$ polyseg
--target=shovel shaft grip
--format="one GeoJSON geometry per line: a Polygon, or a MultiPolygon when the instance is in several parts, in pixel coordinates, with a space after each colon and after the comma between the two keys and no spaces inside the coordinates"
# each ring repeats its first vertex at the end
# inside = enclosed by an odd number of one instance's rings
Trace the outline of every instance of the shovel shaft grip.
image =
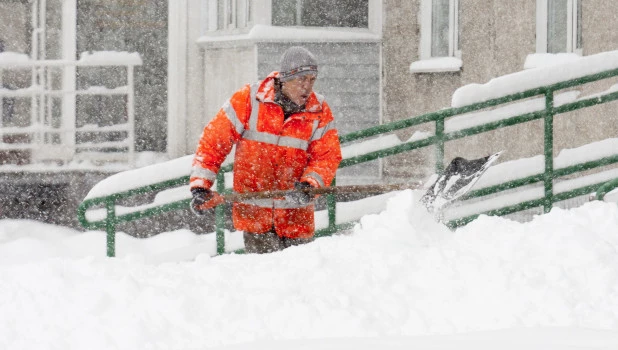
{"type": "MultiPolygon", "coordinates": [[[[395,191],[409,189],[417,189],[422,187],[422,184],[415,183],[407,184],[391,184],[369,185],[358,185],[336,186],[317,188],[310,188],[299,190],[311,195],[330,194],[368,193],[377,193],[395,191]]],[[[223,195],[226,202],[231,202],[243,200],[271,198],[283,197],[292,192],[300,191],[298,190],[270,190],[268,191],[256,192],[234,193],[223,195]]]]}

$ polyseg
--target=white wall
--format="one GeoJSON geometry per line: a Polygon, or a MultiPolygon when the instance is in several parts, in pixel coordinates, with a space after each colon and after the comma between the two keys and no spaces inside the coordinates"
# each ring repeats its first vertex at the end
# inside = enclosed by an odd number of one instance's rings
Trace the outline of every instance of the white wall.
{"type": "MultiPolygon", "coordinates": [[[[225,101],[229,99],[231,95],[245,84],[257,81],[257,64],[254,44],[249,46],[221,49],[204,49],[202,62],[204,71],[203,78],[203,87],[204,97],[201,103],[204,111],[202,115],[190,115],[187,123],[188,131],[189,152],[193,152],[202,131],[207,122],[211,120],[216,114],[225,101]]],[[[189,103],[195,103],[198,101],[192,101],[189,103]]]]}
{"type": "Polygon", "coordinates": [[[173,158],[179,157],[193,152],[194,143],[190,141],[189,133],[191,121],[199,119],[203,112],[203,78],[202,55],[196,41],[200,34],[200,23],[201,19],[200,10],[200,0],[189,0],[185,1],[169,1],[169,31],[168,40],[169,44],[168,61],[168,128],[167,132],[168,138],[168,155],[173,158]]]}

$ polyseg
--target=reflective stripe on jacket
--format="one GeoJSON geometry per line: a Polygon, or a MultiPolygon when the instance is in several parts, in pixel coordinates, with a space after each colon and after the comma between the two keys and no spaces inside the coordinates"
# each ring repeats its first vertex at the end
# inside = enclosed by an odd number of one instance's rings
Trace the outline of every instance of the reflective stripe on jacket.
{"type": "MultiPolygon", "coordinates": [[[[191,188],[198,187],[211,188],[222,163],[235,144],[236,146],[233,187],[236,193],[293,189],[295,181],[306,181],[317,187],[329,186],[332,181],[342,157],[337,133],[330,108],[321,95],[313,93],[309,96],[304,111],[292,115],[284,121],[283,109],[274,101],[275,91],[274,83],[279,72],[272,72],[263,82],[245,86],[234,94],[222,107],[214,119],[205,127],[194,158],[190,182],[191,188]]],[[[233,203],[233,219],[235,228],[246,232],[261,233],[269,231],[274,227],[279,236],[294,238],[307,238],[314,235],[314,206],[296,207],[281,198],[261,199],[233,203]]]]}

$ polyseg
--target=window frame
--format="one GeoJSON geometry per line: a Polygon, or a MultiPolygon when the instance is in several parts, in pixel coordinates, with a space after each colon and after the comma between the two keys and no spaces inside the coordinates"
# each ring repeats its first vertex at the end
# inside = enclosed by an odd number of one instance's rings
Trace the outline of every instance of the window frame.
{"type": "Polygon", "coordinates": [[[201,0],[201,25],[202,35],[211,32],[231,30],[248,28],[252,26],[254,21],[256,5],[254,0],[201,0]]]}
{"type": "Polygon", "coordinates": [[[460,28],[459,17],[459,0],[449,0],[449,41],[448,56],[432,56],[432,39],[433,41],[432,14],[433,0],[422,0],[419,13],[420,31],[420,37],[419,54],[420,60],[427,60],[432,58],[447,57],[453,57],[461,59],[461,50],[459,47],[459,32],[460,28]]]}
{"type": "MultiPolygon", "coordinates": [[[[305,25],[302,24],[303,20],[303,11],[304,7],[311,4],[310,0],[291,0],[294,4],[294,24],[286,26],[292,27],[315,28],[324,28],[355,29],[370,29],[372,17],[371,19],[372,4],[373,0],[367,0],[367,27],[360,27],[338,26],[327,26],[305,25]]],[[[271,14],[271,26],[272,24],[272,10],[273,12],[272,4],[272,0],[270,0],[271,8],[270,6],[271,14]]]]}
{"type": "MultiPolygon", "coordinates": [[[[578,36],[582,36],[580,31],[582,29],[578,22],[579,14],[578,6],[581,0],[567,0],[567,31],[566,35],[567,39],[565,53],[574,53],[579,55],[583,55],[583,48],[578,46],[578,36]]],[[[537,0],[536,19],[536,53],[548,53],[548,34],[549,18],[548,7],[549,3],[548,0],[537,0]]]]}
{"type": "MultiPolygon", "coordinates": [[[[237,6],[238,11],[242,12],[244,17],[249,17],[246,22],[246,26],[237,28],[228,26],[221,27],[217,24],[213,24],[213,20],[216,18],[217,22],[226,17],[218,14],[220,13],[213,14],[213,9],[218,11],[217,4],[218,0],[201,0],[201,25],[202,35],[206,35],[210,33],[229,31],[243,31],[243,29],[249,29],[254,25],[259,24],[261,25],[272,26],[272,0],[220,0],[226,2],[223,7],[225,10],[227,1],[245,1],[250,4],[250,8],[243,8],[243,6],[237,6]]],[[[369,0],[368,5],[368,28],[351,28],[354,29],[367,30],[372,33],[382,35],[382,0],[369,0]]],[[[313,27],[317,29],[323,27],[313,27]]],[[[349,28],[342,28],[346,30],[349,28]]]]}

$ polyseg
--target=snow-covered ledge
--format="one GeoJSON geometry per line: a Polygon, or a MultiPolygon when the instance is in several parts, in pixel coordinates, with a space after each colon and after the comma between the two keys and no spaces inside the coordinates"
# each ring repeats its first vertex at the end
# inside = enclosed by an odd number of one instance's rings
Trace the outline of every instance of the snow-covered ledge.
{"type": "Polygon", "coordinates": [[[122,65],[142,65],[143,63],[140,54],[136,52],[116,51],[95,51],[93,52],[85,52],[81,53],[80,58],[77,62],[81,66],[99,66],[122,65]]]}
{"type": "MultiPolygon", "coordinates": [[[[74,64],[78,66],[87,66],[142,65],[143,63],[140,54],[136,52],[116,51],[93,51],[80,53],[80,59],[76,61],[64,60],[44,60],[45,64],[49,66],[69,65],[74,64]]],[[[0,52],[0,67],[27,67],[40,64],[40,61],[32,60],[27,54],[12,52],[0,52]]]]}
{"type": "Polygon", "coordinates": [[[560,64],[574,62],[579,60],[583,57],[575,53],[536,53],[527,55],[524,65],[524,69],[529,69],[559,65],[560,64]]]}
{"type": "Polygon", "coordinates": [[[435,58],[425,59],[413,62],[410,66],[410,73],[423,73],[446,72],[457,72],[461,70],[463,64],[461,59],[454,57],[437,57],[435,58]]]}
{"type": "Polygon", "coordinates": [[[457,89],[452,96],[451,107],[458,107],[486,101],[497,98],[568,80],[575,79],[609,70],[618,69],[618,50],[580,57],[577,61],[563,63],[549,66],[526,70],[506,75],[492,79],[488,82],[483,84],[468,84],[457,89]]]}
{"type": "Polygon", "coordinates": [[[380,42],[381,36],[367,29],[359,28],[319,28],[297,27],[285,27],[261,25],[255,25],[246,33],[225,33],[214,32],[198,38],[197,43],[202,46],[213,47],[232,45],[237,45],[243,43],[251,44],[257,42],[360,42],[380,42]]]}

